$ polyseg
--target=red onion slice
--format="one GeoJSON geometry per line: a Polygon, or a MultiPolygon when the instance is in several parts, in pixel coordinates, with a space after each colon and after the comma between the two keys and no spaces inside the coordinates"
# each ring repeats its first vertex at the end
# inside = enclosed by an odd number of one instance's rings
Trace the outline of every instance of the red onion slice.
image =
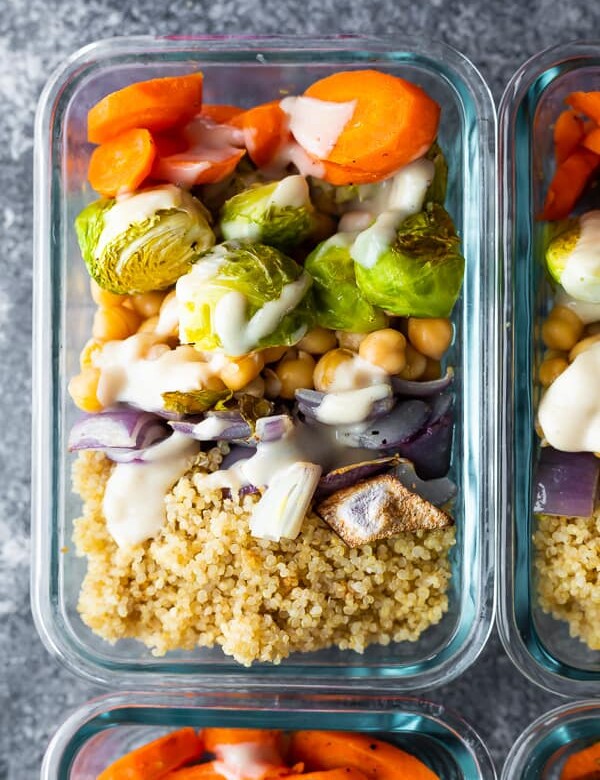
{"type": "Polygon", "coordinates": [[[447,389],[452,383],[454,379],[454,371],[450,366],[444,376],[438,379],[429,381],[418,381],[406,380],[396,376],[392,377],[392,386],[395,393],[399,395],[410,397],[430,397],[447,389]]]}
{"type": "Polygon", "coordinates": [[[598,494],[600,467],[600,459],[588,452],[565,452],[556,450],[550,447],[542,447],[535,475],[535,499],[533,511],[537,513],[574,517],[589,517],[593,514],[598,494]]]}
{"type": "Polygon", "coordinates": [[[139,451],[169,436],[169,429],[162,420],[153,414],[130,408],[124,408],[107,411],[93,415],[88,415],[74,425],[70,432],[68,443],[68,451],[76,451],[86,449],[139,451]]]}

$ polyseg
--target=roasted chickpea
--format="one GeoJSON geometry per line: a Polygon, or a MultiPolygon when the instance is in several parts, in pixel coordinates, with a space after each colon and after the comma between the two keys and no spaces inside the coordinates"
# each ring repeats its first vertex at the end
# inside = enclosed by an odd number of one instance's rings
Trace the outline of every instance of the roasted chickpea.
{"type": "Polygon", "coordinates": [[[93,367],[94,358],[99,354],[104,343],[99,339],[91,338],[84,346],[80,354],[79,362],[81,371],[93,367]]]}
{"type": "Polygon", "coordinates": [[[440,378],[442,374],[441,364],[440,361],[434,360],[430,358],[426,358],[426,366],[424,371],[420,378],[423,381],[432,381],[440,378]]]}
{"type": "Polygon", "coordinates": [[[358,352],[361,343],[368,334],[364,333],[357,333],[341,331],[336,331],[335,333],[339,347],[357,352],[358,352]]]}
{"type": "Polygon", "coordinates": [[[281,383],[275,371],[270,368],[266,368],[263,372],[263,375],[265,383],[265,394],[267,397],[272,399],[280,397],[281,383]]]}
{"type": "Polygon", "coordinates": [[[568,367],[568,363],[566,359],[562,357],[553,357],[544,360],[541,364],[539,370],[539,382],[545,387],[549,387],[562,372],[568,367]]]}
{"type": "Polygon", "coordinates": [[[589,336],[577,342],[569,352],[569,362],[573,362],[577,356],[588,350],[596,343],[600,342],[600,333],[595,335],[589,336]]]}
{"type": "Polygon", "coordinates": [[[583,334],[584,326],[578,316],[571,310],[566,307],[556,305],[542,326],[542,338],[544,343],[548,348],[566,351],[570,351],[581,338],[583,334]]]}
{"type": "Polygon", "coordinates": [[[294,399],[296,389],[313,389],[313,376],[315,368],[315,361],[308,353],[304,352],[295,359],[284,359],[276,367],[275,372],[280,383],[280,397],[287,399],[294,399]]]}
{"type": "Polygon", "coordinates": [[[417,380],[421,378],[426,370],[427,366],[427,358],[413,347],[411,344],[407,344],[405,352],[406,362],[405,366],[399,374],[401,378],[409,380],[417,380]]]}
{"type": "Polygon", "coordinates": [[[284,356],[288,348],[284,346],[278,346],[276,347],[269,347],[260,351],[262,356],[265,364],[277,362],[284,356]]]}
{"type": "Polygon", "coordinates": [[[246,355],[236,358],[231,358],[224,364],[219,373],[221,379],[229,389],[235,392],[240,390],[251,382],[257,377],[264,366],[264,360],[259,352],[246,355]]]}
{"type": "Polygon", "coordinates": [[[323,355],[319,360],[314,369],[314,387],[321,392],[328,392],[333,389],[336,382],[336,374],[339,368],[343,365],[351,363],[355,360],[355,353],[347,349],[338,349],[331,350],[323,355]]]}
{"type": "Polygon", "coordinates": [[[325,328],[320,327],[316,327],[307,333],[298,344],[298,348],[315,355],[319,355],[323,354],[337,346],[337,340],[334,332],[325,328]]]}
{"type": "Polygon", "coordinates": [[[453,328],[451,321],[445,318],[415,318],[411,317],[408,321],[408,337],[413,346],[422,354],[435,360],[440,360],[452,342],[453,328]]]}
{"type": "Polygon", "coordinates": [[[110,307],[100,307],[97,311],[94,318],[92,331],[93,337],[105,341],[116,340],[122,340],[134,334],[140,326],[141,320],[140,316],[135,311],[119,306],[112,306],[110,307]]]}
{"type": "Polygon", "coordinates": [[[359,356],[370,363],[377,366],[390,374],[399,374],[406,365],[406,338],[399,332],[390,328],[373,331],[363,339],[359,347],[359,356]]]}
{"type": "Polygon", "coordinates": [[[92,298],[97,305],[103,307],[122,306],[128,299],[128,295],[123,295],[115,294],[106,290],[99,286],[96,281],[90,278],[90,289],[92,298]]]}
{"type": "Polygon", "coordinates": [[[72,399],[78,408],[89,413],[96,413],[102,411],[103,407],[98,399],[97,394],[98,385],[100,377],[100,370],[93,367],[88,367],[79,374],[72,377],[68,385],[68,391],[72,399]]]}
{"type": "Polygon", "coordinates": [[[600,322],[595,322],[588,325],[585,329],[585,336],[591,336],[595,335],[600,334],[600,322]]]}
{"type": "Polygon", "coordinates": [[[157,314],[143,321],[138,329],[137,333],[154,333],[158,324],[159,318],[157,314]]]}
{"type": "Polygon", "coordinates": [[[165,293],[160,291],[152,291],[145,293],[138,294],[130,296],[130,301],[135,311],[142,317],[146,319],[158,315],[161,308],[162,303],[165,297],[165,293]]]}

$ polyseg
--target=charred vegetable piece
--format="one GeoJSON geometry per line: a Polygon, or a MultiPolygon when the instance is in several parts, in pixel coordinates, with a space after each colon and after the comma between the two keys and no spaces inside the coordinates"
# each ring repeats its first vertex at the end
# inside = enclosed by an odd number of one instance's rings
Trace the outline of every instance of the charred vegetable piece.
{"type": "Polygon", "coordinates": [[[453,524],[452,518],[445,512],[406,488],[397,478],[387,475],[383,475],[335,492],[317,506],[317,512],[343,540],[350,547],[355,547],[381,539],[393,537],[403,532],[446,527],[453,524]]]}
{"type": "Polygon", "coordinates": [[[399,459],[396,455],[348,465],[332,470],[320,478],[316,496],[322,499],[341,489],[353,486],[355,484],[389,469],[398,463],[399,459]]]}
{"type": "Polygon", "coordinates": [[[206,411],[214,407],[218,402],[227,400],[233,396],[233,393],[229,390],[218,391],[206,389],[201,390],[189,391],[182,392],[178,391],[166,392],[162,394],[165,411],[186,415],[196,415],[206,411]]]}
{"type": "Polygon", "coordinates": [[[535,477],[535,495],[534,512],[538,513],[571,517],[589,517],[593,514],[598,494],[600,467],[600,460],[591,453],[581,452],[565,452],[544,446],[541,450],[535,477]]]}

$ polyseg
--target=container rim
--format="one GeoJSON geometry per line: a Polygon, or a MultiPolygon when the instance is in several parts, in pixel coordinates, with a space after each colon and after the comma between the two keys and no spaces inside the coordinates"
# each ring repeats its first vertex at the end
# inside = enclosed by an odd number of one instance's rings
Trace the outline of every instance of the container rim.
{"type": "Polygon", "coordinates": [[[453,710],[423,698],[393,695],[389,696],[366,694],[311,694],[307,696],[297,693],[265,694],[257,691],[236,693],[232,692],[220,692],[206,689],[188,693],[181,691],[165,693],[134,691],[102,694],[69,711],[50,740],[43,759],[41,770],[41,780],[56,780],[60,762],[71,741],[85,725],[94,719],[111,711],[121,709],[180,707],[182,709],[230,709],[238,711],[259,711],[272,710],[308,714],[326,709],[341,712],[353,712],[363,704],[370,708],[390,711],[394,709],[409,715],[422,716],[443,727],[459,740],[467,748],[480,770],[479,780],[496,780],[497,776],[494,764],[486,745],[472,726],[453,710]],[[245,698],[248,706],[243,707],[245,698]]]}
{"type": "MultiPolygon", "coordinates": [[[[35,120],[34,183],[34,261],[32,387],[32,487],[31,506],[32,536],[31,607],[37,632],[48,651],[79,676],[102,685],[127,682],[134,687],[143,675],[145,685],[156,688],[165,685],[164,673],[140,672],[105,667],[85,657],[70,646],[51,617],[51,600],[45,575],[48,566],[45,534],[46,488],[48,481],[57,477],[45,456],[51,449],[51,425],[46,418],[48,388],[43,386],[43,377],[48,375],[52,360],[53,335],[46,326],[52,306],[45,291],[50,288],[52,275],[49,260],[49,239],[51,228],[48,209],[42,207],[47,195],[51,161],[49,152],[43,140],[52,120],[56,104],[70,79],[90,66],[120,55],[206,52],[203,47],[209,44],[211,53],[217,56],[227,51],[236,50],[259,59],[262,51],[291,57],[307,50],[378,54],[392,62],[400,61],[400,55],[414,54],[431,62],[442,62],[471,93],[477,112],[482,168],[481,178],[482,194],[480,212],[489,232],[481,241],[481,251],[486,258],[490,275],[497,275],[496,249],[497,221],[496,200],[491,188],[496,162],[496,113],[490,90],[478,69],[467,57],[445,43],[421,39],[417,41],[391,35],[289,36],[159,36],[143,35],[110,38],[91,43],[76,51],[54,70],[40,95],[35,120]]],[[[404,691],[423,690],[454,680],[475,661],[485,646],[492,629],[496,606],[496,596],[493,563],[497,521],[497,476],[492,466],[482,478],[481,498],[482,512],[481,525],[482,586],[479,612],[457,653],[432,669],[403,678],[385,675],[347,677],[357,689],[404,691]]],[[[498,305],[490,303],[487,364],[490,394],[497,395],[498,305]]],[[[241,666],[239,671],[219,673],[219,685],[232,688],[242,679],[253,688],[276,685],[277,678],[258,671],[250,675],[241,666]]],[[[204,674],[175,675],[178,685],[200,687],[212,684],[209,670],[204,674]]],[[[488,462],[494,464],[497,420],[485,420],[488,462]]],[[[333,689],[342,678],[316,672],[312,681],[317,689],[333,689]]],[[[286,685],[301,686],[301,681],[286,676],[286,685]]]]}
{"type": "MultiPolygon", "coordinates": [[[[499,273],[502,277],[503,327],[507,334],[504,345],[500,387],[499,408],[509,409],[513,376],[514,349],[512,339],[513,309],[511,287],[513,260],[513,232],[512,215],[514,211],[514,174],[511,155],[516,114],[523,99],[532,86],[546,77],[551,78],[553,69],[568,62],[574,68],[577,62],[592,59],[600,66],[600,38],[566,42],[550,46],[530,57],[515,72],[503,92],[498,108],[498,211],[500,228],[499,235],[499,273]]],[[[565,697],[597,695],[600,690],[600,674],[582,671],[581,678],[568,677],[548,668],[531,653],[517,624],[515,614],[515,582],[514,571],[517,555],[516,522],[511,485],[514,465],[514,421],[512,413],[503,415],[500,421],[500,438],[505,444],[500,453],[500,503],[496,557],[497,622],[500,639],[509,658],[526,678],[546,691],[565,697]]],[[[544,647],[542,653],[548,654],[544,647]]]]}
{"type": "Polygon", "coordinates": [[[541,743],[557,728],[567,722],[576,720],[587,714],[596,714],[600,719],[600,699],[587,699],[561,705],[545,713],[532,722],[518,738],[512,747],[504,763],[500,780],[514,780],[525,767],[528,758],[537,745],[541,743]]]}

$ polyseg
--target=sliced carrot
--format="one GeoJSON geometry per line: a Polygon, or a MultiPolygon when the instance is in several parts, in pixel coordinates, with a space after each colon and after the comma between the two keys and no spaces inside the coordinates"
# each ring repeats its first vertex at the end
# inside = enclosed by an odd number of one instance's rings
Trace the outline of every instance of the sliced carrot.
{"type": "Polygon", "coordinates": [[[165,157],[181,153],[187,150],[189,146],[187,141],[180,132],[174,130],[170,132],[152,134],[156,145],[157,157],[165,157]]]}
{"type": "Polygon", "coordinates": [[[229,124],[243,130],[245,143],[249,155],[256,166],[260,167],[268,164],[289,136],[285,114],[281,108],[278,101],[273,101],[247,110],[231,118],[229,124]]]}
{"type": "Polygon", "coordinates": [[[325,159],[340,166],[383,175],[387,174],[423,155],[430,147],[437,136],[440,112],[440,106],[418,86],[398,77],[372,70],[338,72],[315,83],[306,90],[305,95],[320,100],[334,102],[357,102],[352,116],[340,134],[333,148],[325,159]]]}
{"type": "Polygon", "coordinates": [[[92,107],[88,113],[88,140],[92,143],[103,143],[132,128],[143,127],[156,133],[184,123],[201,110],[203,79],[201,72],[185,76],[161,78],[132,84],[105,97],[92,107]]]}
{"type": "Polygon", "coordinates": [[[319,162],[323,167],[324,172],[323,176],[324,180],[333,185],[340,185],[365,184],[380,181],[386,177],[381,174],[375,172],[363,171],[357,168],[343,166],[323,160],[319,162]]]}
{"type": "Polygon", "coordinates": [[[122,193],[131,192],[141,185],[150,173],[156,156],[156,147],[152,136],[147,129],[131,129],[111,140],[94,149],[90,158],[88,169],[88,179],[93,189],[103,196],[112,197],[122,193]]]}
{"type": "Polygon", "coordinates": [[[560,776],[560,780],[600,780],[600,741],[588,747],[573,754],[567,759],[564,765],[560,776]]]}
{"type": "Polygon", "coordinates": [[[152,178],[158,181],[167,181],[183,187],[190,187],[195,185],[213,183],[220,181],[233,172],[241,158],[245,155],[245,150],[236,150],[223,159],[217,151],[213,150],[214,158],[210,159],[211,150],[202,153],[198,153],[193,150],[158,159],[152,170],[152,178]]]}
{"type": "Polygon", "coordinates": [[[216,122],[222,124],[226,124],[234,117],[244,112],[244,109],[232,105],[222,104],[203,104],[201,111],[201,115],[211,119],[216,122]]]}
{"type": "Polygon", "coordinates": [[[571,155],[558,166],[550,185],[540,219],[551,221],[563,219],[568,216],[576,204],[590,178],[600,163],[600,156],[579,146],[571,155]]]}
{"type": "Polygon", "coordinates": [[[600,128],[596,127],[588,132],[585,136],[582,142],[582,146],[595,154],[600,155],[600,128]]]}
{"type": "Polygon", "coordinates": [[[168,773],[201,756],[204,751],[202,739],[193,728],[187,727],[166,735],[143,746],[127,754],[112,764],[97,776],[97,780],[162,780],[168,773]]]}
{"type": "Polygon", "coordinates": [[[565,102],[578,112],[583,114],[600,124],[600,91],[594,91],[590,92],[573,92],[568,95],[565,102]]]}
{"type": "Polygon", "coordinates": [[[254,743],[279,745],[282,737],[281,731],[277,730],[233,728],[209,728],[203,729],[203,736],[206,750],[213,753],[217,747],[224,745],[234,745],[244,743],[254,743]]]}
{"type": "Polygon", "coordinates": [[[584,130],[583,121],[578,117],[574,111],[567,109],[560,114],[555,124],[553,133],[555,150],[555,157],[558,164],[562,163],[566,159],[573,153],[584,136],[584,130]]]}
{"type": "Polygon", "coordinates": [[[320,731],[299,731],[292,735],[290,753],[293,761],[303,761],[308,772],[347,767],[358,769],[372,780],[439,780],[438,776],[417,758],[390,744],[371,738],[367,735],[350,732],[320,731]]]}
{"type": "Polygon", "coordinates": [[[351,767],[341,767],[336,769],[289,776],[287,780],[368,780],[368,776],[358,769],[351,767]]]}
{"type": "Polygon", "coordinates": [[[225,776],[217,770],[217,762],[213,761],[176,770],[166,775],[163,780],[222,780],[225,776]]]}

